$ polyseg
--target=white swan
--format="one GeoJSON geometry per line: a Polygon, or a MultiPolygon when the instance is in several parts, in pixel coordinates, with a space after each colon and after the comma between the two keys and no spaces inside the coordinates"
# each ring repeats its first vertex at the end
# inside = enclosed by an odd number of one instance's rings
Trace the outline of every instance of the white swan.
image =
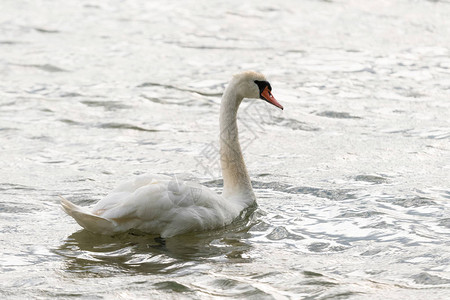
{"type": "Polygon", "coordinates": [[[80,207],[63,198],[61,204],[66,213],[73,217],[81,226],[91,232],[110,235],[133,229],[152,234],[158,234],[163,238],[194,231],[208,230],[221,227],[231,223],[240,213],[244,209],[255,203],[255,197],[239,144],[236,118],[238,108],[243,98],[253,98],[262,99],[282,109],[283,108],[272,95],[270,85],[262,74],[254,72],[244,72],[234,76],[223,94],[220,111],[220,155],[224,186],[222,195],[217,194],[206,187],[189,183],[179,183],[171,177],[162,175],[144,175],[123,183],[91,208],[80,207]]]}

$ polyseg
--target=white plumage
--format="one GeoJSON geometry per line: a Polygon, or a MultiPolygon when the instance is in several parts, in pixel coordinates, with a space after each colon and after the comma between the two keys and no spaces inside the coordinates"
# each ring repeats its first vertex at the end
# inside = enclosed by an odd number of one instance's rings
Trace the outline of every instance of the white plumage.
{"type": "Polygon", "coordinates": [[[224,193],[220,195],[203,186],[190,182],[179,182],[177,178],[163,175],[142,175],[123,183],[95,205],[89,208],[78,206],[63,198],[61,204],[66,213],[73,217],[80,225],[91,232],[111,235],[133,229],[152,234],[158,234],[165,238],[193,231],[209,230],[230,224],[244,209],[255,203],[255,199],[248,174],[243,159],[238,139],[236,122],[237,110],[243,98],[260,98],[282,108],[269,91],[270,99],[267,95],[267,88],[263,91],[266,80],[263,75],[255,72],[245,72],[234,76],[224,94],[221,105],[220,127],[221,131],[221,161],[224,180],[224,193]]]}
{"type": "Polygon", "coordinates": [[[141,175],[130,181],[123,183],[95,205],[89,209],[75,205],[63,198],[61,202],[63,209],[70,215],[83,227],[92,232],[104,234],[113,234],[134,229],[147,233],[160,234],[163,238],[194,231],[206,230],[224,226],[230,223],[245,207],[241,204],[231,201],[227,201],[206,187],[187,182],[180,182],[174,177],[159,175],[141,175]]]}

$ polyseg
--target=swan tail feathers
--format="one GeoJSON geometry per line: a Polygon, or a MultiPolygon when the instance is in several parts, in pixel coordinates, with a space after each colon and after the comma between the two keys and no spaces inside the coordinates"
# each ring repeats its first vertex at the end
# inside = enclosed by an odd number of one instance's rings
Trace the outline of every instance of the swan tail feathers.
{"type": "Polygon", "coordinates": [[[116,225],[114,221],[107,219],[97,215],[92,214],[85,209],[81,207],[74,204],[68,200],[60,196],[62,209],[69,215],[75,219],[78,224],[87,230],[95,233],[110,234],[114,233],[114,229],[116,225]]]}

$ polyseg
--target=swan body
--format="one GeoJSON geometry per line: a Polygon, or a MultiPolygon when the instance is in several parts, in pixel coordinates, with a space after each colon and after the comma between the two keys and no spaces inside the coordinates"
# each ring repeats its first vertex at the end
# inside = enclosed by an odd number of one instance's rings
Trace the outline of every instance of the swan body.
{"type": "Polygon", "coordinates": [[[244,98],[253,98],[262,99],[282,109],[284,109],[271,94],[271,86],[262,74],[254,72],[244,72],[234,76],[223,94],[220,112],[220,154],[224,186],[223,193],[219,195],[208,188],[192,182],[181,182],[177,178],[163,175],[142,175],[123,183],[95,205],[88,208],[78,206],[62,197],[61,204],[65,212],[71,216],[83,227],[91,232],[110,235],[131,230],[137,230],[152,234],[159,234],[163,239],[188,232],[208,230],[222,227],[231,223],[246,208],[255,204],[256,200],[242,155],[239,143],[236,118],[239,105],[244,98]]]}

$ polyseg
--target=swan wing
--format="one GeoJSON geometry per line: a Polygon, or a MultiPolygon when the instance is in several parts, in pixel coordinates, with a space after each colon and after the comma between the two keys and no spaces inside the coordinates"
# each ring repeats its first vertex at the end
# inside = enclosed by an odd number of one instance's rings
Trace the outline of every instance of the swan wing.
{"type": "Polygon", "coordinates": [[[62,202],[63,208],[82,226],[91,231],[108,234],[127,231],[131,229],[136,229],[148,233],[159,234],[164,238],[191,231],[205,230],[223,226],[229,223],[238,215],[240,208],[235,207],[224,201],[222,197],[204,186],[189,182],[179,182],[174,178],[166,176],[143,175],[122,184],[88,211],[71,203],[62,202]],[[97,220],[99,227],[94,228],[97,220]]]}

